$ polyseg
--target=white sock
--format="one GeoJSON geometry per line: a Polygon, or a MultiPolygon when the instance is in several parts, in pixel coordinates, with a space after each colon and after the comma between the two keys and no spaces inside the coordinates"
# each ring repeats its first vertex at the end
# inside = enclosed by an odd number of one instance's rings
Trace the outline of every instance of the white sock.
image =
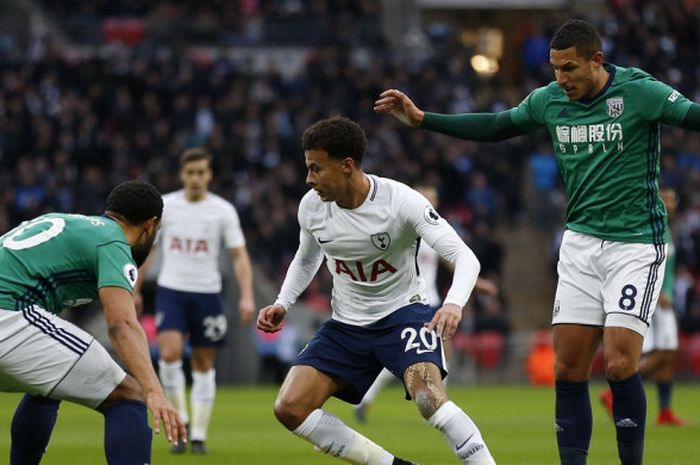
{"type": "Polygon", "coordinates": [[[463,464],[468,465],[496,465],[495,461],[491,455],[475,423],[470,419],[468,415],[452,402],[448,401],[440,407],[428,421],[434,427],[442,432],[451,448],[463,464]]]}
{"type": "Polygon", "coordinates": [[[205,372],[192,371],[193,384],[190,395],[191,399],[192,419],[190,426],[190,439],[195,440],[204,441],[206,437],[214,402],[216,392],[215,373],[215,369],[211,369],[205,372]]]}
{"type": "Polygon", "coordinates": [[[372,403],[381,389],[382,389],[389,383],[397,379],[388,369],[384,368],[379,374],[373,383],[364,396],[359,405],[367,405],[372,403]]]}
{"type": "Polygon", "coordinates": [[[184,373],[182,369],[182,360],[170,363],[160,359],[159,362],[159,374],[166,396],[176,409],[178,413],[185,423],[189,423],[189,418],[187,408],[185,391],[186,387],[186,382],[184,373]]]}
{"type": "Polygon", "coordinates": [[[347,426],[337,417],[320,409],[315,409],[293,433],[305,439],[314,444],[316,450],[357,465],[391,465],[394,457],[378,445],[347,426]]]}

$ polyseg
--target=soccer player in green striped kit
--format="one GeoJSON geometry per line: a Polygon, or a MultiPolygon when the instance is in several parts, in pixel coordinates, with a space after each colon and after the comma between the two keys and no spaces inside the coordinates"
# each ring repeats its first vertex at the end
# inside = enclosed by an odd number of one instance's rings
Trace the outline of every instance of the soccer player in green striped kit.
{"type": "Polygon", "coordinates": [[[139,181],[127,181],[114,188],[108,196],[104,216],[94,216],[54,213],[41,216],[23,223],[0,238],[0,392],[26,392],[12,419],[10,465],[38,465],[48,444],[61,401],[66,400],[97,410],[105,416],[104,447],[108,465],[144,465],[151,462],[151,430],[148,425],[147,407],[153,413],[154,429],[159,433],[162,420],[169,441],[186,440],[185,424],[166,398],[150,360],[146,338],[137,320],[132,294],[138,267],[148,255],[160,223],[163,205],[160,193],[150,184],[139,181]],[[63,308],[79,306],[94,301],[100,301],[111,341],[119,357],[131,374],[127,374],[91,335],[57,315],[63,308]]]}
{"type": "Polygon", "coordinates": [[[561,465],[581,465],[586,463],[592,428],[592,416],[588,385],[593,358],[602,339],[606,375],[614,396],[614,409],[619,457],[622,465],[642,464],[646,410],[646,399],[638,368],[642,342],[660,293],[669,238],[665,208],[659,196],[658,180],[660,147],[659,128],[661,123],[700,131],[700,106],[688,100],[672,88],[639,69],[619,67],[604,61],[600,36],[593,26],[582,20],[569,20],[556,31],[550,45],[550,60],[556,80],[532,92],[515,108],[497,113],[473,113],[450,115],[423,112],[403,93],[394,89],[384,91],[375,103],[375,111],[392,115],[410,127],[419,127],[471,140],[495,142],[543,128],[549,131],[558,165],[567,193],[566,230],[561,247],[558,268],[559,279],[553,308],[556,390],[556,431],[561,465]]]}

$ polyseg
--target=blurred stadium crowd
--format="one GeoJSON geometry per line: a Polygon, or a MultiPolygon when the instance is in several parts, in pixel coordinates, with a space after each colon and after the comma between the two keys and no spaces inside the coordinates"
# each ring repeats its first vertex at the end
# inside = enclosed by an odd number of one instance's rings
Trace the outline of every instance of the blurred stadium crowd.
{"type": "MultiPolygon", "coordinates": [[[[49,34],[36,34],[28,40],[0,31],[0,234],[24,220],[50,210],[100,214],[106,193],[116,184],[131,177],[150,181],[165,193],[179,188],[177,159],[183,149],[204,144],[214,154],[215,178],[211,190],[232,201],[239,211],[253,260],[271,276],[279,276],[291,259],[298,241],[296,205],[305,191],[303,155],[299,144],[300,132],[317,119],[341,113],[360,122],[370,139],[365,171],[411,183],[433,184],[439,188],[441,211],[479,256],[485,276],[500,280],[504,248],[497,238],[523,222],[533,222],[556,237],[565,203],[546,133],[495,144],[478,144],[420,131],[401,130],[392,119],[373,114],[372,103],[382,89],[394,87],[406,90],[423,109],[442,112],[498,111],[513,107],[528,91],[553,79],[548,62],[548,37],[567,14],[544,15],[537,24],[525,24],[518,32],[521,76],[480,78],[468,63],[469,55],[457,31],[446,24],[424,23],[426,43],[411,53],[394,54],[382,41],[379,2],[334,0],[220,1],[95,0],[82,2],[41,1],[51,17],[60,19],[71,42],[97,47],[90,53],[69,53],[49,34]],[[251,58],[186,52],[185,44],[244,45],[254,55],[256,46],[293,45],[307,47],[300,68],[292,73],[271,64],[262,72],[253,66],[251,58]]],[[[623,66],[639,66],[696,101],[700,101],[699,18],[691,2],[615,0],[597,21],[604,36],[608,60],[623,66]]],[[[666,128],[663,134],[662,184],[678,189],[682,201],[675,227],[678,250],[678,310],[685,331],[700,331],[700,139],[697,134],[666,128]]],[[[508,328],[504,297],[497,308],[475,324],[504,331],[508,328]]]]}

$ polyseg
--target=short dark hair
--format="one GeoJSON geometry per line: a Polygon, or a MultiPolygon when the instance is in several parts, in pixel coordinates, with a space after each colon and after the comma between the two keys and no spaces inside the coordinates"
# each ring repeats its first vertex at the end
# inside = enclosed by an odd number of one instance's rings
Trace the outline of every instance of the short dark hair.
{"type": "Polygon", "coordinates": [[[109,194],[106,203],[106,211],[116,213],[129,223],[133,225],[138,225],[143,223],[149,219],[154,217],[161,218],[163,209],[163,201],[160,192],[152,185],[146,182],[134,180],[124,182],[116,186],[109,194]]]}
{"type": "Polygon", "coordinates": [[[596,28],[591,24],[585,21],[577,19],[572,19],[567,21],[555,32],[550,44],[550,49],[559,50],[567,49],[574,46],[579,56],[589,59],[597,52],[602,51],[602,40],[596,28]]]}
{"type": "Polygon", "coordinates": [[[185,150],[180,157],[179,164],[180,168],[184,167],[185,164],[190,162],[202,160],[206,160],[209,167],[211,167],[212,157],[211,153],[203,147],[196,147],[185,150]]]}
{"type": "Polygon", "coordinates": [[[304,151],[311,150],[322,150],[328,153],[329,157],[337,159],[342,159],[346,157],[351,157],[355,162],[357,166],[360,166],[367,148],[367,139],[364,131],[357,123],[343,116],[336,116],[318,121],[305,130],[302,137],[302,146],[304,151]]]}

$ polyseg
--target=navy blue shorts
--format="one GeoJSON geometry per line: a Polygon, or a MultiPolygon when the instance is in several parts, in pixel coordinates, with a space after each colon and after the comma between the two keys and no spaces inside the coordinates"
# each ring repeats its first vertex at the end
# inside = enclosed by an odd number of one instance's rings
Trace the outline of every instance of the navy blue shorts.
{"type": "Polygon", "coordinates": [[[158,286],[156,292],[156,319],[158,332],[169,330],[175,330],[189,336],[190,344],[194,346],[221,346],[225,341],[225,336],[227,328],[227,322],[224,312],[223,301],[220,294],[185,292],[158,286]]]}
{"type": "Polygon", "coordinates": [[[341,378],[349,384],[347,388],[334,394],[337,398],[355,404],[359,403],[384,366],[399,378],[403,380],[403,373],[410,366],[419,362],[432,362],[440,368],[443,378],[447,375],[441,339],[434,332],[428,332],[424,325],[432,319],[434,312],[429,306],[421,304],[413,304],[399,309],[386,317],[368,326],[363,327],[342,323],[332,319],[327,320],[295,360],[294,365],[308,365],[328,374],[341,378]]]}

